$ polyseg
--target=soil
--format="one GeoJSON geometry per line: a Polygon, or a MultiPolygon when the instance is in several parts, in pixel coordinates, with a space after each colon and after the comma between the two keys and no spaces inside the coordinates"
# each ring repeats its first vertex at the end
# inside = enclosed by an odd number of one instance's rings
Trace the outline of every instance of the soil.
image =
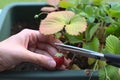
{"type": "Polygon", "coordinates": [[[16,22],[14,25],[13,23],[13,27],[11,29],[11,35],[15,34],[26,28],[33,29],[34,30],[38,30],[39,29],[39,25],[40,23],[39,22],[34,20],[34,21],[25,22],[25,21],[16,22]]]}

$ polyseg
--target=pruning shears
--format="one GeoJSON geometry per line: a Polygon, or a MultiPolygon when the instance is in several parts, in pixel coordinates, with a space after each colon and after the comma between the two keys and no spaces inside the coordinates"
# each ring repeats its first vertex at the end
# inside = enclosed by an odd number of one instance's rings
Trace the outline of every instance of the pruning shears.
{"type": "Polygon", "coordinates": [[[55,43],[55,44],[58,49],[68,51],[73,52],[82,56],[87,56],[85,57],[93,58],[98,60],[102,60],[107,62],[107,64],[117,67],[119,67],[120,69],[120,55],[116,54],[112,54],[108,53],[109,54],[105,54],[98,52],[97,52],[90,50],[86,49],[73,46],[64,44],[62,43],[55,43]]]}

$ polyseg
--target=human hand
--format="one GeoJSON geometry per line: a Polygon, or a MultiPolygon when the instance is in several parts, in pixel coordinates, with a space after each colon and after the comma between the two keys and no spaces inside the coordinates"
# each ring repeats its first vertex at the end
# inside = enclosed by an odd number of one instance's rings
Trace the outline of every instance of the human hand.
{"type": "Polygon", "coordinates": [[[0,71],[2,71],[13,68],[18,64],[22,62],[29,62],[37,64],[42,66],[48,69],[54,69],[56,65],[56,64],[53,58],[52,57],[57,53],[57,49],[55,48],[53,43],[57,41],[55,40],[53,40],[49,39],[49,36],[44,36],[39,33],[39,31],[32,30],[26,29],[24,30],[23,30],[17,34],[12,36],[5,40],[1,42],[0,43],[0,71]]]}

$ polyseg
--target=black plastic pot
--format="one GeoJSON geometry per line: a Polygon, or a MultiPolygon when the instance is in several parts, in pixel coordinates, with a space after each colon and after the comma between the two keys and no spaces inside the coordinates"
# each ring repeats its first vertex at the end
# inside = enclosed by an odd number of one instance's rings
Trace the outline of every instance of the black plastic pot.
{"type": "MultiPolygon", "coordinates": [[[[5,7],[2,11],[1,15],[0,16],[0,41],[1,41],[9,37],[9,35],[10,37],[12,32],[11,29],[14,28],[14,29],[17,27],[13,27],[15,22],[22,21],[30,21],[30,22],[34,20],[34,15],[40,13],[40,8],[44,6],[47,6],[46,3],[35,3],[31,2],[33,3],[15,3],[5,7]]],[[[86,74],[85,70],[74,70],[58,71],[45,71],[40,70],[36,71],[11,71],[1,72],[0,75],[0,80],[2,79],[3,80],[9,79],[13,80],[13,79],[17,80],[16,79],[20,80],[20,79],[24,80],[28,79],[32,79],[49,80],[89,80],[89,79],[92,73],[92,75],[91,80],[98,80],[99,76],[98,78],[98,71],[90,72],[90,74],[86,74]]],[[[45,17],[46,16],[44,15],[39,18],[41,19],[45,17]]],[[[29,27],[24,27],[27,28],[32,28],[28,26],[29,27]]]]}

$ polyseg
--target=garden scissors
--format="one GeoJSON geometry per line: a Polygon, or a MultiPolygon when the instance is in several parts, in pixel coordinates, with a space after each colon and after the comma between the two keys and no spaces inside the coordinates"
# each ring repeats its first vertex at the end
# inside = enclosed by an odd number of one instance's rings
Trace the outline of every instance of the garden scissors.
{"type": "Polygon", "coordinates": [[[108,65],[109,64],[120,68],[120,55],[114,54],[105,54],[101,53],[86,49],[77,47],[64,44],[60,43],[55,43],[56,47],[61,50],[65,50],[68,51],[73,52],[82,56],[84,56],[96,59],[106,61],[108,65]]]}

